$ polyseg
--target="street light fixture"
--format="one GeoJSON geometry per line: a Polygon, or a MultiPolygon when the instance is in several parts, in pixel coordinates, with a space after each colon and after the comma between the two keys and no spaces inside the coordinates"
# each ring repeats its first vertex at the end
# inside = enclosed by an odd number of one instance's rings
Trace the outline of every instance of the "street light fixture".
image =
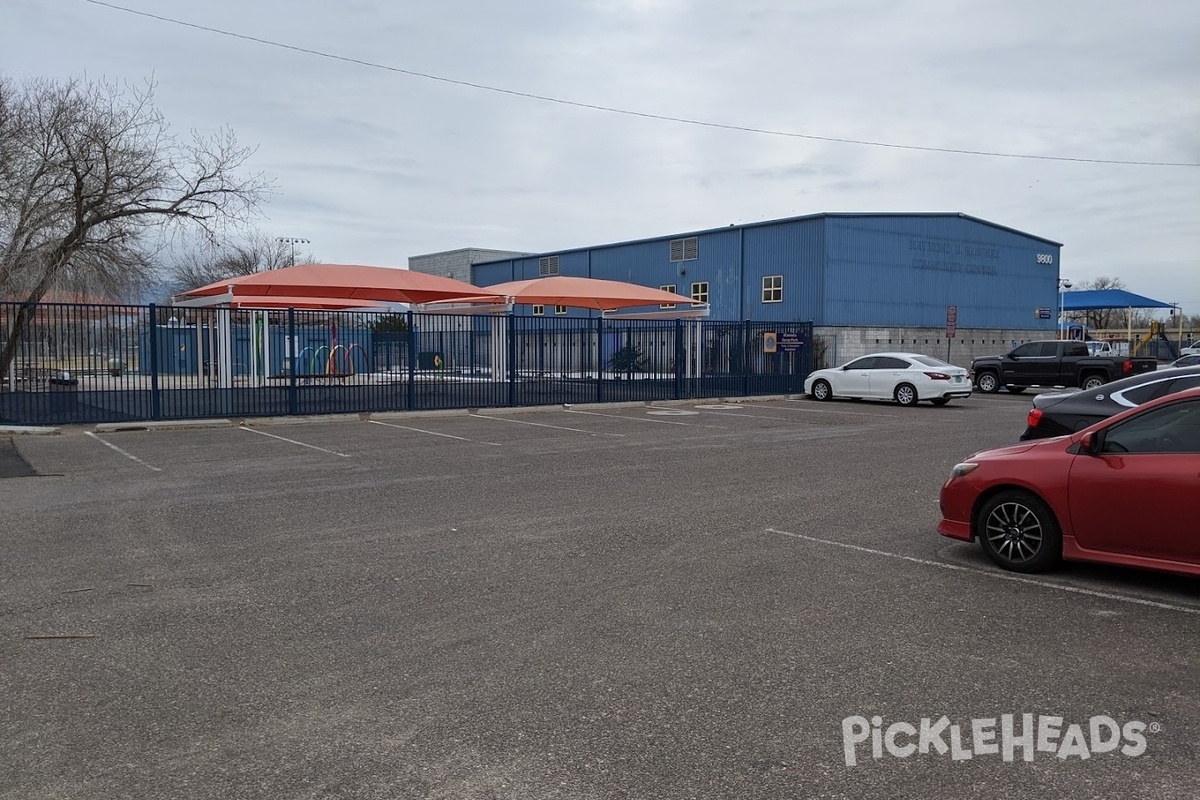
{"type": "Polygon", "coordinates": [[[1072,288],[1072,282],[1068,279],[1059,278],[1057,282],[1059,295],[1059,340],[1064,338],[1063,328],[1065,319],[1064,299],[1063,297],[1064,291],[1072,288]]]}
{"type": "Polygon", "coordinates": [[[296,244],[311,244],[309,239],[297,237],[278,237],[276,240],[277,242],[290,245],[290,266],[295,266],[295,248],[296,244]]]}

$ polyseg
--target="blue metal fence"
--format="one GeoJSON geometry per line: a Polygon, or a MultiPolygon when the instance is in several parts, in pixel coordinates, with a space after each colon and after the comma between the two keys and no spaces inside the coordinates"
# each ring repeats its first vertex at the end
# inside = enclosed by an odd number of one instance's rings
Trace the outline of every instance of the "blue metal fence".
{"type": "Polygon", "coordinates": [[[0,422],[10,424],[57,424],[520,406],[572,403],[658,400],[796,393],[812,366],[812,323],[778,323],[451,315],[293,310],[259,311],[142,306],[0,303],[0,350],[13,337],[19,314],[23,319],[10,365],[0,365],[0,422]]]}

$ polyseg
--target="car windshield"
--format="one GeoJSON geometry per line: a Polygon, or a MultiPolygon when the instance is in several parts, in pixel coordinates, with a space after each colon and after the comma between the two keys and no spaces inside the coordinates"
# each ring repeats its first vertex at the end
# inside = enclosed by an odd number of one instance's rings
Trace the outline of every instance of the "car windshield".
{"type": "Polygon", "coordinates": [[[949,367],[953,368],[954,365],[931,356],[920,355],[916,355],[911,357],[913,361],[915,361],[925,366],[934,367],[949,367]]]}

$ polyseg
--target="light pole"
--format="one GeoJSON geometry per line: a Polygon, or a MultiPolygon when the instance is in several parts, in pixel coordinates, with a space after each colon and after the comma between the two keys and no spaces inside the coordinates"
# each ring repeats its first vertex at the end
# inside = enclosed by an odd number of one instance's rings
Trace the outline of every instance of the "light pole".
{"type": "Polygon", "coordinates": [[[1059,339],[1064,339],[1063,327],[1065,314],[1063,294],[1065,290],[1069,290],[1072,286],[1071,280],[1067,279],[1059,278],[1057,282],[1059,298],[1059,339]]]}
{"type": "Polygon", "coordinates": [[[277,242],[290,245],[290,266],[295,266],[295,248],[296,244],[311,244],[310,240],[305,238],[293,237],[278,237],[276,240],[277,242]]]}

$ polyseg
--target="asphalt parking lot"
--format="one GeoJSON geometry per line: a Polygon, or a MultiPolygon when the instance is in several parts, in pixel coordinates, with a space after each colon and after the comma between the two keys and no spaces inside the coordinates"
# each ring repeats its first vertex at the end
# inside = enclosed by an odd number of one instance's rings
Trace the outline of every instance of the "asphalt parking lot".
{"type": "MultiPolygon", "coordinates": [[[[28,468],[0,481],[0,798],[801,798],[920,797],[1195,798],[1200,780],[1200,585],[1186,578],[1077,565],[1046,576],[1016,578],[993,568],[976,547],[937,536],[937,493],[951,466],[974,451],[1017,441],[1030,400],[1001,394],[935,407],[777,399],[719,407],[601,408],[99,434],[85,429],[13,440],[10,448],[28,468]],[[1008,760],[971,738],[973,719],[997,736],[1006,713],[1061,728],[1046,752],[1018,745],[1008,760]],[[894,723],[944,717],[957,727],[911,755],[873,742],[894,723]],[[1126,755],[1088,722],[1104,716],[1142,733],[1141,754],[1126,755]]],[[[905,727],[891,744],[919,741],[905,727]]]]}

